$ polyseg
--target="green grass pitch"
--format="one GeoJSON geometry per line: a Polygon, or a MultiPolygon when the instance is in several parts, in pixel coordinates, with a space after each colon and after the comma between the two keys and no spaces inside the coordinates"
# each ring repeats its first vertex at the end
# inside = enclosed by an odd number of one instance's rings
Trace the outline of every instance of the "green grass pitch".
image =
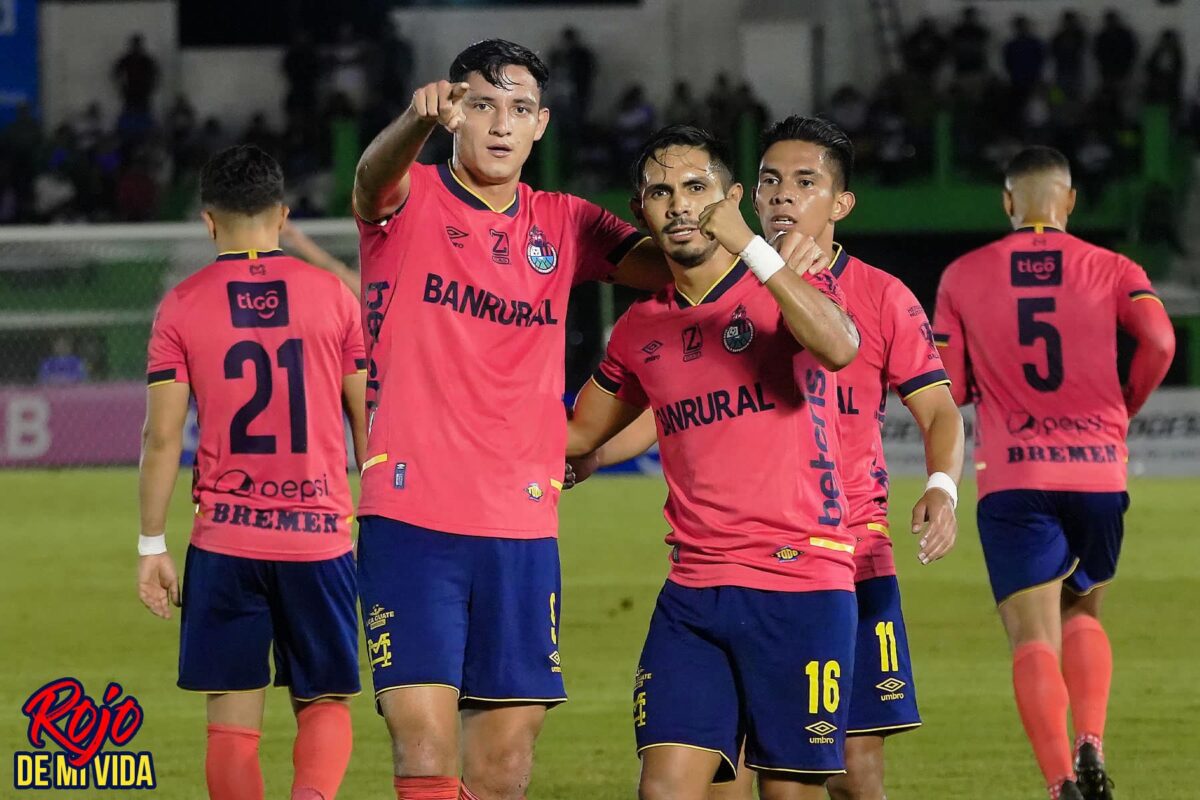
{"type": "MultiPolygon", "coordinates": [[[[133,470],[0,472],[0,495],[5,524],[0,531],[0,647],[4,667],[0,674],[0,797],[146,797],[132,792],[19,793],[13,789],[13,751],[29,749],[20,706],[32,691],[59,675],[78,676],[94,697],[114,678],[140,699],[147,721],[133,744],[153,753],[160,789],[152,795],[180,800],[203,798],[204,707],[202,699],[175,689],[178,615],[170,623],[157,620],[140,607],[135,588],[136,482],[133,470]]],[[[568,494],[561,507],[564,592],[561,643],[571,702],[552,712],[538,750],[530,800],[601,800],[634,798],[638,765],[632,746],[631,681],[650,612],[667,567],[660,481],[642,478],[595,479],[568,494]]],[[[890,800],[978,797],[1000,800],[1044,797],[1041,782],[1012,704],[1007,647],[992,605],[974,525],[973,487],[964,487],[959,545],[946,561],[922,568],[903,520],[919,486],[912,480],[895,481],[897,550],[925,727],[888,743],[890,800]]],[[[1200,538],[1192,528],[1200,510],[1196,480],[1134,480],[1121,572],[1109,595],[1106,613],[1116,664],[1106,750],[1120,800],[1189,797],[1195,780],[1186,766],[1200,750],[1200,538]]],[[[367,694],[354,702],[356,750],[340,796],[348,800],[392,797],[387,735],[367,694]]],[[[284,692],[270,692],[262,751],[268,797],[285,797],[289,786],[293,724],[284,692]]],[[[185,475],[175,496],[170,533],[171,549],[180,561],[190,521],[185,475]]],[[[781,692],[805,690],[798,685],[778,687],[781,692]]]]}

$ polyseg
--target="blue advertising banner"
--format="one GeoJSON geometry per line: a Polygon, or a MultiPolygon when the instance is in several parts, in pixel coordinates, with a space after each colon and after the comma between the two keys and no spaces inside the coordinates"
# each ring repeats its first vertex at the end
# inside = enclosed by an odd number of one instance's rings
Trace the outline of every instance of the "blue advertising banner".
{"type": "Polygon", "coordinates": [[[16,108],[25,102],[36,114],[39,97],[39,49],[37,0],[0,0],[0,55],[0,104],[0,127],[6,125],[15,115],[16,108]]]}

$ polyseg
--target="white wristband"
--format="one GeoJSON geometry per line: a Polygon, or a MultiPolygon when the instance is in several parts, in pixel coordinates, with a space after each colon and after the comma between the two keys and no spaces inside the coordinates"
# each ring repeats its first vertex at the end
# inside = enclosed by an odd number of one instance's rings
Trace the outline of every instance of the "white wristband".
{"type": "Polygon", "coordinates": [[[162,554],[167,552],[165,537],[165,533],[160,535],[152,536],[139,535],[138,544],[138,550],[139,556],[145,556],[162,554]]]}
{"type": "Polygon", "coordinates": [[[760,236],[755,236],[739,255],[754,275],[763,283],[785,266],[785,260],[769,243],[760,236]]]}
{"type": "Polygon", "coordinates": [[[929,476],[925,487],[926,491],[934,488],[941,489],[947,493],[951,499],[952,507],[956,508],[958,500],[957,486],[951,477],[947,474],[943,472],[935,472],[929,476]]]}

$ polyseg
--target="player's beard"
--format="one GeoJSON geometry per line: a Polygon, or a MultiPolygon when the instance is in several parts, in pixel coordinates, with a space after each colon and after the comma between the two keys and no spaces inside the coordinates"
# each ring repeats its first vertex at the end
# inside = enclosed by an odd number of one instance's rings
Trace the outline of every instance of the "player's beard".
{"type": "Polygon", "coordinates": [[[682,267],[689,268],[700,266],[710,259],[720,245],[714,240],[703,239],[700,243],[687,243],[673,247],[669,241],[664,245],[664,251],[670,259],[682,267]]]}

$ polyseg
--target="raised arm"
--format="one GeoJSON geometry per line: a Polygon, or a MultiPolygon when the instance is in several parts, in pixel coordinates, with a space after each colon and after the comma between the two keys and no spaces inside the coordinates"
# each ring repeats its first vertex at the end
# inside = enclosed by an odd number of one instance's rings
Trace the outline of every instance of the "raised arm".
{"type": "Polygon", "coordinates": [[[355,211],[363,220],[376,221],[386,218],[400,208],[408,198],[411,183],[408,172],[435,126],[439,123],[453,132],[464,119],[462,101],[469,87],[466,83],[453,83],[443,80],[423,86],[414,93],[410,106],[369,144],[361,157],[356,169],[353,202],[355,211]]]}
{"type": "MultiPolygon", "coordinates": [[[[745,222],[738,205],[739,194],[733,194],[707,208],[700,215],[700,229],[708,236],[717,240],[729,252],[738,253],[769,290],[779,305],[783,317],[797,342],[810,352],[824,367],[836,371],[848,365],[857,353],[860,336],[849,315],[824,293],[802,276],[809,272],[815,261],[828,263],[828,257],[814,241],[808,239],[794,247],[786,260],[760,237],[754,235],[745,222]]],[[[826,274],[819,273],[814,279],[832,281],[826,274]]]]}

